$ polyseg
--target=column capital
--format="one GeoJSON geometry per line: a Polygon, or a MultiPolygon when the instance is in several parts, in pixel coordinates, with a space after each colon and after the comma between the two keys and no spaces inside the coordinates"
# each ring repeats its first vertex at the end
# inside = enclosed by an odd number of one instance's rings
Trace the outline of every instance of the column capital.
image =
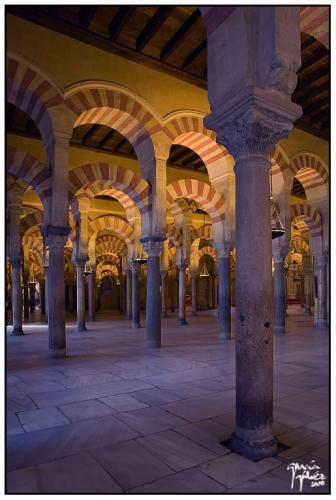
{"type": "Polygon", "coordinates": [[[134,273],[138,272],[140,268],[140,264],[134,261],[130,261],[129,264],[130,269],[132,273],[134,273]]]}
{"type": "Polygon", "coordinates": [[[286,138],[293,127],[293,123],[302,115],[301,108],[288,99],[280,98],[275,99],[268,89],[253,87],[246,87],[205,118],[205,126],[217,132],[217,142],[225,146],[236,160],[248,156],[268,156],[281,139],[286,138]]]}
{"type": "Polygon", "coordinates": [[[149,257],[152,256],[159,256],[160,254],[163,250],[163,242],[166,238],[163,236],[153,236],[151,237],[141,238],[141,240],[140,240],[143,245],[144,250],[147,252],[149,257]]]}
{"type": "Polygon", "coordinates": [[[180,272],[185,270],[188,266],[188,262],[184,261],[183,262],[177,263],[176,266],[180,272]]]}
{"type": "Polygon", "coordinates": [[[288,253],[289,248],[288,245],[286,246],[280,246],[272,248],[272,255],[275,263],[284,263],[286,257],[288,253]]]}
{"type": "Polygon", "coordinates": [[[76,267],[82,267],[84,268],[86,263],[88,259],[88,256],[79,256],[81,257],[76,257],[75,261],[76,267]]]}

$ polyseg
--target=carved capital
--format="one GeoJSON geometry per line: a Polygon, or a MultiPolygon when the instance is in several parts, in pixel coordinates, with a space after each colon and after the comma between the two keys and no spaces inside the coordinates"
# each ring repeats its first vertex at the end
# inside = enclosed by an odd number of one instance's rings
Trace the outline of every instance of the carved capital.
{"type": "Polygon", "coordinates": [[[129,264],[130,269],[132,273],[136,273],[138,272],[140,268],[140,264],[134,261],[130,261],[129,264]]]}
{"type": "Polygon", "coordinates": [[[147,252],[149,258],[150,257],[154,256],[158,257],[162,251],[163,249],[163,244],[162,240],[146,240],[148,241],[143,241],[143,247],[146,252],[147,252]]]}
{"type": "Polygon", "coordinates": [[[314,258],[317,266],[318,268],[322,268],[326,266],[327,262],[327,258],[325,254],[323,253],[316,253],[318,254],[314,254],[314,258]]]}
{"type": "Polygon", "coordinates": [[[205,120],[206,126],[217,132],[217,142],[225,146],[236,160],[242,157],[254,155],[263,156],[268,156],[280,140],[287,137],[293,126],[294,121],[301,115],[301,109],[287,98],[280,98],[276,100],[269,90],[255,87],[248,88],[234,96],[218,109],[213,111],[205,120]]]}
{"type": "Polygon", "coordinates": [[[229,258],[231,254],[232,246],[230,243],[226,242],[221,242],[223,243],[215,243],[214,246],[216,250],[217,256],[219,258],[229,258]]]}
{"type": "Polygon", "coordinates": [[[55,252],[64,252],[64,248],[67,240],[67,236],[54,234],[48,234],[45,238],[45,240],[49,250],[49,254],[55,252]]]}
{"type": "Polygon", "coordinates": [[[11,263],[12,268],[20,268],[22,263],[22,258],[20,257],[14,256],[16,257],[9,257],[9,259],[11,263]]]}
{"type": "Polygon", "coordinates": [[[186,261],[182,261],[184,262],[181,262],[177,264],[177,269],[178,267],[179,272],[185,272],[185,271],[188,266],[188,262],[186,261]]]}

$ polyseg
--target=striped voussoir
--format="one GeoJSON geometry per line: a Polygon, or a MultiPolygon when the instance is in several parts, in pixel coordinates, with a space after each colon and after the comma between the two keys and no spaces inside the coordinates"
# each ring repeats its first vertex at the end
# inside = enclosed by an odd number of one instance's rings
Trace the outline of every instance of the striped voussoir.
{"type": "Polygon", "coordinates": [[[133,208],[133,203],[138,207],[141,214],[145,214],[151,211],[151,187],[144,179],[130,170],[123,167],[105,163],[91,163],[79,167],[69,172],[69,202],[74,196],[84,192],[95,196],[97,192],[94,187],[95,184],[103,189],[112,188],[116,191],[121,191],[119,198],[125,209],[129,209],[133,208]]]}
{"type": "Polygon", "coordinates": [[[201,238],[209,240],[212,240],[212,225],[208,224],[207,224],[195,229],[197,228],[192,227],[190,234],[191,241],[195,241],[196,239],[201,238]]]}
{"type": "Polygon", "coordinates": [[[48,145],[53,135],[53,129],[49,111],[50,108],[64,104],[64,98],[61,92],[55,86],[51,80],[46,75],[42,75],[39,71],[13,54],[10,54],[7,58],[7,89],[6,96],[8,101],[24,111],[32,118],[39,129],[45,145],[48,145]]]}
{"type": "Polygon", "coordinates": [[[179,198],[194,199],[201,207],[205,211],[209,214],[214,224],[223,222],[225,217],[224,213],[225,207],[224,200],[218,192],[209,185],[198,180],[192,179],[182,179],[172,183],[167,186],[167,202],[169,207],[179,198]]]}
{"type": "Polygon", "coordinates": [[[113,187],[106,187],[102,184],[97,183],[89,186],[83,189],[83,193],[91,198],[100,195],[107,195],[118,200],[123,207],[126,213],[127,220],[131,222],[139,214],[139,210],[137,206],[129,196],[123,192],[113,187]]]}
{"type": "Polygon", "coordinates": [[[317,210],[313,209],[310,205],[306,204],[297,204],[291,206],[291,215],[293,222],[297,219],[302,221],[306,223],[309,229],[310,235],[312,238],[316,238],[322,236],[322,223],[321,214],[317,210]]]}
{"type": "Polygon", "coordinates": [[[46,203],[51,197],[52,192],[51,183],[51,173],[44,164],[43,164],[35,157],[23,151],[8,145],[6,153],[6,171],[12,176],[17,179],[20,179],[34,189],[39,196],[44,207],[46,203]]]}
{"type": "Polygon", "coordinates": [[[38,210],[38,211],[32,213],[25,216],[20,219],[20,234],[24,235],[23,234],[27,231],[35,226],[39,226],[44,223],[43,222],[43,214],[42,212],[38,210]]]}
{"type": "Polygon", "coordinates": [[[96,263],[98,264],[102,263],[104,264],[111,263],[116,265],[120,265],[119,264],[120,261],[118,256],[117,256],[113,253],[105,253],[97,255],[96,256],[96,263]]]}
{"type": "Polygon", "coordinates": [[[74,127],[89,123],[97,123],[111,127],[127,138],[135,149],[142,143],[148,140],[151,145],[150,130],[156,130],[160,126],[150,112],[138,101],[126,94],[116,90],[101,88],[87,88],[68,93],[65,101],[67,106],[77,117],[74,127]]]}
{"type": "Polygon", "coordinates": [[[199,259],[200,258],[205,254],[210,255],[216,262],[217,257],[216,250],[211,246],[205,246],[198,250],[199,259]]]}
{"type": "Polygon", "coordinates": [[[110,264],[106,264],[102,263],[97,265],[97,272],[99,273],[101,277],[105,277],[103,276],[108,275],[118,276],[118,269],[116,265],[110,264]]]}
{"type": "Polygon", "coordinates": [[[271,175],[276,175],[286,170],[288,166],[288,164],[282,153],[278,147],[276,147],[271,154],[271,175]]]}
{"type": "Polygon", "coordinates": [[[180,246],[182,242],[182,232],[181,228],[176,227],[174,224],[169,224],[167,227],[167,233],[166,233],[169,240],[172,243],[176,246],[180,246]]]}
{"type": "Polygon", "coordinates": [[[89,227],[89,234],[91,235],[96,232],[103,230],[107,230],[111,231],[116,234],[123,240],[128,244],[133,240],[133,236],[134,230],[132,226],[128,222],[123,219],[116,216],[104,215],[91,220],[88,225],[89,227]]]}
{"type": "Polygon", "coordinates": [[[314,37],[315,38],[328,48],[329,48],[329,6],[319,6],[315,5],[310,7],[304,6],[300,7],[300,30],[314,37]]]}
{"type": "Polygon", "coordinates": [[[172,143],[187,147],[197,153],[207,167],[210,167],[219,161],[222,161],[225,156],[230,153],[223,147],[217,144],[216,139],[216,133],[205,128],[203,124],[203,119],[193,116],[184,116],[177,119],[173,118],[166,123],[163,130],[172,142],[172,143]]]}
{"type": "Polygon", "coordinates": [[[296,252],[306,255],[310,254],[309,253],[309,247],[308,243],[301,238],[292,238],[291,240],[291,244],[294,248],[296,252]]]}
{"type": "Polygon", "coordinates": [[[309,154],[299,154],[293,158],[290,164],[290,168],[294,176],[300,181],[303,186],[305,190],[309,190],[325,185],[327,186],[329,179],[329,175],[326,169],[322,163],[318,158],[313,155],[309,154]]]}
{"type": "Polygon", "coordinates": [[[97,250],[99,254],[103,248],[109,249],[109,251],[110,251],[117,254],[125,250],[125,242],[119,238],[111,234],[105,234],[105,235],[97,237],[96,240],[96,256],[97,254],[97,250]]]}

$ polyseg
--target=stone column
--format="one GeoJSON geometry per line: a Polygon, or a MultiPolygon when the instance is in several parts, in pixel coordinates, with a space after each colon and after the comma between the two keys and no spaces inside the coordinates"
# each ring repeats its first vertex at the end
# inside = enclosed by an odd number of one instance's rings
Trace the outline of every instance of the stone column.
{"type": "Polygon", "coordinates": [[[132,273],[130,269],[126,269],[126,319],[132,319],[132,273]]]}
{"type": "Polygon", "coordinates": [[[29,299],[29,272],[25,271],[23,273],[23,301],[24,317],[25,319],[29,318],[30,314],[29,299]]]}
{"type": "Polygon", "coordinates": [[[167,315],[166,299],[167,285],[167,271],[162,269],[161,274],[161,317],[166,319],[167,315]]]}
{"type": "Polygon", "coordinates": [[[94,321],[96,320],[95,315],[95,270],[93,269],[91,270],[93,271],[88,274],[88,311],[89,321],[94,321]]]}
{"type": "Polygon", "coordinates": [[[317,327],[326,327],[328,322],[327,321],[327,271],[326,266],[327,260],[325,255],[321,253],[314,256],[316,264],[318,281],[318,304],[317,327]]]}
{"type": "Polygon", "coordinates": [[[59,357],[65,357],[66,353],[65,311],[64,290],[64,247],[66,243],[69,228],[65,227],[45,226],[42,231],[49,249],[49,257],[48,274],[46,282],[46,288],[48,295],[47,301],[48,305],[48,319],[49,341],[49,356],[54,358],[59,357]]]}
{"type": "Polygon", "coordinates": [[[139,292],[139,264],[134,261],[131,261],[130,265],[132,276],[132,328],[141,328],[140,321],[140,315],[139,292]]]}
{"type": "Polygon", "coordinates": [[[219,332],[219,336],[220,340],[228,340],[232,339],[231,322],[231,292],[230,269],[230,248],[223,245],[216,245],[218,266],[217,267],[219,282],[218,312],[219,332]]]}
{"type": "MultiPolygon", "coordinates": [[[[283,67],[284,82],[269,81],[270,72],[276,60],[281,60],[281,50],[296,49],[295,57],[300,61],[300,47],[298,10],[293,10],[293,17],[284,9],[273,7],[269,10],[253,6],[254,22],[250,23],[251,18],[243,14],[234,21],[251,24],[246,29],[251,31],[248,45],[243,48],[236,44],[235,49],[248,51],[257,39],[258,49],[244,68],[240,68],[239,53],[235,53],[237,76],[242,86],[224,98],[224,89],[218,84],[217,90],[221,92],[221,100],[216,105],[213,97],[211,115],[205,119],[205,126],[217,132],[217,141],[225,146],[235,159],[236,201],[236,248],[237,252],[235,293],[236,297],[236,425],[230,443],[233,451],[255,460],[273,455],[278,448],[272,432],[273,406],[273,309],[271,215],[269,178],[270,164],[269,155],[279,141],[288,135],[293,123],[301,115],[301,108],[290,101],[290,94],[296,83],[296,74],[292,71],[290,83],[286,78],[288,74],[283,67]],[[290,46],[277,39],[288,36],[295,41],[290,46]],[[270,52],[265,57],[261,47],[269,43],[270,52]],[[251,78],[256,78],[255,87],[245,84],[251,78]],[[280,89],[267,88],[268,84],[280,89]],[[253,73],[248,73],[253,63],[253,73]]],[[[209,61],[214,54],[210,49],[209,61]]],[[[284,55],[287,63],[291,56],[284,55]]],[[[217,62],[221,58],[216,54],[217,62]]],[[[224,31],[222,36],[229,36],[224,31]]]]}
{"type": "Polygon", "coordinates": [[[308,269],[304,270],[305,278],[305,283],[304,281],[305,287],[305,309],[304,314],[308,316],[312,315],[311,314],[311,270],[306,270],[308,269]]]}
{"type": "Polygon", "coordinates": [[[179,271],[179,321],[178,321],[180,325],[187,325],[186,317],[185,312],[185,270],[187,266],[186,262],[181,264],[177,265],[177,267],[179,271]]]}
{"type": "Polygon", "coordinates": [[[171,307],[171,311],[172,313],[175,312],[176,300],[177,294],[177,290],[176,277],[174,273],[174,271],[172,271],[172,273],[170,276],[170,289],[171,307]]]}
{"type": "Polygon", "coordinates": [[[197,285],[198,275],[196,272],[192,272],[191,274],[191,278],[192,296],[192,314],[193,316],[197,316],[197,285]]]}
{"type": "Polygon", "coordinates": [[[13,322],[13,326],[12,335],[15,336],[23,335],[22,324],[22,314],[23,312],[21,280],[21,266],[22,260],[19,258],[11,258],[12,272],[12,304],[13,322]]]}
{"type": "Polygon", "coordinates": [[[41,279],[39,283],[40,285],[40,302],[41,314],[45,315],[45,280],[43,279],[41,279]]]}
{"type": "Polygon", "coordinates": [[[211,275],[211,288],[212,304],[211,302],[212,309],[216,309],[217,306],[216,301],[216,275],[215,273],[211,275]]]}
{"type": "Polygon", "coordinates": [[[35,310],[35,301],[36,283],[29,283],[29,306],[30,312],[34,312],[35,310]]]}
{"type": "Polygon", "coordinates": [[[283,257],[277,254],[274,258],[274,263],[275,267],[274,274],[274,333],[280,335],[285,333],[285,322],[286,314],[285,299],[286,295],[285,290],[285,269],[284,265],[285,263],[283,257]]]}
{"type": "Polygon", "coordinates": [[[87,331],[85,320],[85,292],[84,271],[85,263],[87,259],[86,257],[84,258],[76,258],[77,286],[77,332],[87,331]]]}
{"type": "Polygon", "coordinates": [[[49,266],[43,266],[45,278],[45,285],[44,290],[45,288],[45,311],[46,321],[48,324],[48,270],[49,266]]]}
{"type": "Polygon", "coordinates": [[[155,236],[150,239],[142,239],[143,245],[145,250],[148,254],[147,261],[147,285],[146,308],[147,345],[148,347],[152,348],[161,347],[161,306],[160,283],[160,254],[163,248],[164,237],[155,236]]]}

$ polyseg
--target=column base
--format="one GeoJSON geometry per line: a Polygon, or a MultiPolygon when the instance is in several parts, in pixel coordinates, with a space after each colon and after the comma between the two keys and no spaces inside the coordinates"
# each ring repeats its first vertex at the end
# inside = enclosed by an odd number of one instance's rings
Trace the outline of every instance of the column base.
{"type": "Polygon", "coordinates": [[[61,358],[66,357],[66,348],[61,348],[63,349],[49,349],[49,358],[61,358]]]}
{"type": "Polygon", "coordinates": [[[316,323],[316,326],[319,327],[324,328],[328,326],[327,321],[327,320],[322,319],[318,319],[316,323]]]}
{"type": "Polygon", "coordinates": [[[22,329],[22,328],[18,328],[13,329],[13,330],[11,334],[13,336],[20,336],[24,335],[24,333],[22,329]]]}
{"type": "Polygon", "coordinates": [[[273,439],[271,441],[258,443],[250,443],[239,438],[233,433],[229,441],[228,446],[232,451],[254,461],[258,461],[272,456],[276,454],[278,446],[277,440],[273,439]]]}
{"type": "Polygon", "coordinates": [[[87,328],[85,324],[83,325],[77,325],[77,330],[75,330],[79,333],[82,332],[87,331],[87,328]]]}
{"type": "Polygon", "coordinates": [[[274,326],[274,333],[277,335],[284,335],[286,333],[285,328],[286,327],[280,326],[274,326]]]}
{"type": "Polygon", "coordinates": [[[167,318],[168,316],[167,312],[166,311],[162,311],[161,314],[161,318],[167,318]]]}
{"type": "Polygon", "coordinates": [[[140,323],[132,323],[132,329],[136,329],[141,328],[141,327],[140,323]]]}
{"type": "Polygon", "coordinates": [[[147,347],[151,349],[157,348],[161,348],[161,340],[151,339],[147,339],[147,347]]]}
{"type": "Polygon", "coordinates": [[[304,314],[306,316],[311,316],[311,310],[305,309],[304,314]]]}
{"type": "Polygon", "coordinates": [[[232,340],[233,338],[232,332],[225,329],[225,330],[220,329],[219,332],[219,340],[222,341],[232,340]]]}
{"type": "Polygon", "coordinates": [[[179,319],[178,322],[179,325],[188,325],[187,321],[184,319],[179,319]]]}

